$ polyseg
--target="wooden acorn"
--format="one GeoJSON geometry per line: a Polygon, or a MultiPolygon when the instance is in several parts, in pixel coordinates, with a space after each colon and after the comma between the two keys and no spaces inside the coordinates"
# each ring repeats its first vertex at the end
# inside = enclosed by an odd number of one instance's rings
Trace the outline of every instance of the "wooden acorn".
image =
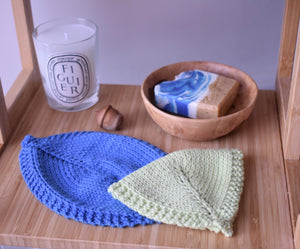
{"type": "Polygon", "coordinates": [[[123,116],[115,109],[110,105],[106,105],[108,106],[105,106],[98,111],[97,112],[97,122],[100,126],[102,128],[108,130],[118,130],[122,124],[123,120],[123,116]]]}

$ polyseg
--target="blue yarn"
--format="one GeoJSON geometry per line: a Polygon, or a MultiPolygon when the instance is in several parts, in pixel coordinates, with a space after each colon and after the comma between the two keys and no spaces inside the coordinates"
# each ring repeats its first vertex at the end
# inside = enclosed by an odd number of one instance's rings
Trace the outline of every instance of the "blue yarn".
{"type": "Polygon", "coordinates": [[[19,155],[20,167],[23,177],[28,187],[38,200],[55,212],[67,218],[89,224],[105,226],[118,227],[152,224],[156,222],[140,215],[112,197],[107,191],[108,187],[139,168],[165,155],[165,153],[153,145],[141,140],[126,136],[101,132],[72,132],[41,138],[35,138],[29,135],[24,138],[22,142],[22,148],[19,155]]]}

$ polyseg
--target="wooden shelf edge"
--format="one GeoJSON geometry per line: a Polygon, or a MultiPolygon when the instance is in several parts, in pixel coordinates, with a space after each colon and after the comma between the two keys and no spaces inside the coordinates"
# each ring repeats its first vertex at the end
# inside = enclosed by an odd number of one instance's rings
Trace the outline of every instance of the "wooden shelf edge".
{"type": "Polygon", "coordinates": [[[299,249],[300,247],[300,215],[298,215],[297,218],[296,226],[294,236],[295,249],[299,249]]]}
{"type": "MultiPolygon", "coordinates": [[[[127,244],[123,244],[119,242],[109,242],[111,243],[104,242],[88,241],[84,241],[73,239],[66,239],[58,238],[50,242],[45,238],[35,238],[34,240],[28,236],[21,236],[23,235],[15,236],[9,236],[5,235],[5,240],[1,242],[1,245],[7,246],[33,248],[63,248],[67,248],[78,249],[82,248],[89,249],[101,248],[110,249],[122,249],[126,248],[135,249],[143,249],[152,248],[151,246],[144,244],[132,244],[134,243],[127,244]]],[[[154,247],[157,249],[171,249],[174,247],[164,246],[160,246],[158,245],[154,247]]],[[[0,234],[0,239],[2,237],[0,234]]],[[[181,246],[177,248],[182,248],[181,246]]]]}
{"type": "Polygon", "coordinates": [[[282,77],[279,75],[277,75],[276,82],[276,98],[277,102],[278,114],[279,118],[282,141],[284,141],[285,135],[285,129],[287,114],[288,106],[290,91],[291,79],[288,77],[282,77]]]}
{"type": "MultiPolygon", "coordinates": [[[[298,160],[285,160],[286,174],[288,193],[290,208],[291,217],[293,232],[294,230],[294,235],[296,235],[297,226],[298,226],[298,230],[300,230],[300,220],[298,221],[297,222],[300,212],[300,191],[299,187],[300,177],[300,161],[298,160]]],[[[300,235],[300,231],[298,231],[299,233],[300,235]]]]}

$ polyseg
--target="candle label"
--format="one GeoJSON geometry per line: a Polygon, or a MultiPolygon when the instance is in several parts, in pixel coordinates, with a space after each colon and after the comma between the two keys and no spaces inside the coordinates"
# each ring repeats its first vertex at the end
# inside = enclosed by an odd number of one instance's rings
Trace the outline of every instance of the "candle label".
{"type": "Polygon", "coordinates": [[[66,54],[62,55],[56,56],[50,58],[48,62],[48,73],[50,84],[51,90],[55,97],[59,100],[65,103],[75,103],[79,102],[85,98],[89,91],[90,87],[90,81],[89,68],[87,60],[83,55],[73,54],[66,54]]]}

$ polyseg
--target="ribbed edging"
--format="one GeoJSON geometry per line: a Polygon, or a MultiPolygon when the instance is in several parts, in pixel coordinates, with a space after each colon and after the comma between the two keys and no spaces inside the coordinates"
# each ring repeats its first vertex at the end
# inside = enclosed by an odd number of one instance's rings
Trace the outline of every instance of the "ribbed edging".
{"type": "MultiPolygon", "coordinates": [[[[41,168],[46,167],[54,167],[59,163],[61,168],[63,164],[69,164],[73,162],[84,164],[84,158],[73,158],[72,153],[72,147],[69,154],[65,151],[60,153],[58,146],[68,140],[78,139],[79,144],[82,140],[81,147],[90,147],[89,140],[98,141],[105,151],[105,142],[119,142],[123,144],[123,151],[119,151],[120,155],[115,156],[118,158],[126,157],[126,153],[133,153],[137,158],[141,158],[141,162],[146,164],[166,154],[163,151],[145,141],[126,136],[99,132],[76,132],[61,134],[43,138],[35,138],[29,135],[25,137],[22,143],[22,148],[19,155],[20,167],[23,177],[28,187],[40,202],[44,204],[53,211],[66,218],[89,224],[96,225],[116,227],[121,227],[151,224],[155,223],[155,221],[142,216],[128,208],[123,204],[109,195],[103,197],[103,203],[99,203],[99,207],[88,207],[86,203],[81,203],[77,200],[72,200],[71,193],[77,189],[58,189],[53,187],[53,182],[49,182],[50,177],[41,172],[41,168]],[[52,160],[54,164],[40,165],[42,155],[52,160]],[[67,197],[63,194],[67,192],[67,197]]],[[[84,167],[94,167],[93,162],[89,161],[84,167]]],[[[127,174],[126,170],[120,169],[121,175],[127,174]]],[[[107,188],[110,184],[107,187],[103,186],[103,192],[107,192],[107,188]]],[[[74,174],[76,174],[76,167],[74,166],[74,174]]],[[[68,186],[73,186],[71,181],[68,186]]],[[[104,166],[109,167],[109,164],[104,166]]]]}
{"type": "MultiPolygon", "coordinates": [[[[240,197],[242,192],[244,179],[243,159],[243,155],[241,151],[236,149],[230,149],[229,151],[232,156],[232,161],[231,180],[222,205],[219,210],[214,210],[210,208],[206,211],[211,214],[208,217],[204,214],[189,211],[173,209],[169,207],[161,205],[149,200],[136,192],[127,185],[122,180],[113,184],[108,188],[108,192],[112,194],[113,197],[119,200],[140,214],[149,218],[163,223],[170,224],[197,229],[208,229],[217,233],[222,232],[226,237],[231,237],[233,234],[232,224],[238,210],[240,197]]],[[[208,204],[203,200],[206,206],[208,204]]]]}

